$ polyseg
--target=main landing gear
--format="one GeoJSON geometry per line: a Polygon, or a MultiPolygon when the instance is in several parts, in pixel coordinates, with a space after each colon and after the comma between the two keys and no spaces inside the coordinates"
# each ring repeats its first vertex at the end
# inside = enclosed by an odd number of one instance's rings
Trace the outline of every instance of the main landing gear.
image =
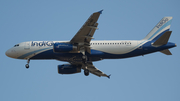
{"type": "Polygon", "coordinates": [[[83,63],[86,64],[87,64],[87,56],[85,55],[83,55],[82,58],[83,63]]]}
{"type": "Polygon", "coordinates": [[[25,66],[28,70],[29,66],[30,59],[27,59],[27,64],[25,66]]]}
{"type": "Polygon", "coordinates": [[[89,75],[89,71],[87,67],[87,57],[88,56],[84,55],[82,56],[82,60],[85,66],[84,73],[85,76],[88,76],[89,75]]]}

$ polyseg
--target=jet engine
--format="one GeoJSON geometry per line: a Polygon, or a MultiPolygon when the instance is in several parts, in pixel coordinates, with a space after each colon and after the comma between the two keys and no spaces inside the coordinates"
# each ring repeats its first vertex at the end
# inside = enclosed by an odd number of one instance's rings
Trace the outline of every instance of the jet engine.
{"type": "Polygon", "coordinates": [[[81,71],[81,65],[72,65],[68,64],[64,64],[62,65],[58,65],[58,73],[61,74],[69,74],[80,73],[81,71]]]}
{"type": "Polygon", "coordinates": [[[59,52],[66,52],[73,51],[77,50],[77,46],[71,45],[73,44],[63,43],[55,43],[53,46],[53,51],[58,53],[59,52]]]}

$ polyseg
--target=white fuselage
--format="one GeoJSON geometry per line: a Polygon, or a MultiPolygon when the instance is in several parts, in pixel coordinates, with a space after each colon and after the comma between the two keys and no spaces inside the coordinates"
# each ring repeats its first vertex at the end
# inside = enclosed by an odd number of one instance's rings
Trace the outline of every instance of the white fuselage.
{"type": "MultiPolygon", "coordinates": [[[[12,48],[7,51],[6,54],[8,56],[13,58],[24,59],[32,58],[34,56],[46,51],[54,49],[53,48],[53,43],[60,43],[69,42],[67,41],[30,41],[26,42],[23,42],[16,45],[12,48]]],[[[125,54],[131,52],[136,49],[138,48],[146,42],[148,41],[140,40],[113,40],[109,41],[103,40],[105,41],[91,41],[90,46],[92,51],[93,50],[99,51],[111,54],[116,54],[120,55],[121,54],[125,54]]],[[[41,58],[44,59],[46,58],[41,58]]]]}

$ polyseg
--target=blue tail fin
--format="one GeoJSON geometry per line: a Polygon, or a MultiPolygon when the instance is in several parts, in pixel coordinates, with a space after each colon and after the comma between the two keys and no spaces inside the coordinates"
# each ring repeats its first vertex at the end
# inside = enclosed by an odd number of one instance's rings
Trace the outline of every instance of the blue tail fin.
{"type": "Polygon", "coordinates": [[[162,18],[162,19],[151,31],[143,40],[156,40],[160,37],[167,31],[169,31],[171,25],[172,19],[172,17],[166,17],[162,18]]]}

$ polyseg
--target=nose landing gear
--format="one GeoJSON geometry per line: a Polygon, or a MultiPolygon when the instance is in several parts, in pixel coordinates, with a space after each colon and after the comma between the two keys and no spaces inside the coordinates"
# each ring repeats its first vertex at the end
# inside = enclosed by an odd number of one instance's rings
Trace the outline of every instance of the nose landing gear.
{"type": "Polygon", "coordinates": [[[28,69],[29,68],[29,64],[27,64],[24,66],[28,69]]]}
{"type": "Polygon", "coordinates": [[[28,70],[29,66],[30,59],[27,59],[27,64],[25,66],[28,70]]]}

